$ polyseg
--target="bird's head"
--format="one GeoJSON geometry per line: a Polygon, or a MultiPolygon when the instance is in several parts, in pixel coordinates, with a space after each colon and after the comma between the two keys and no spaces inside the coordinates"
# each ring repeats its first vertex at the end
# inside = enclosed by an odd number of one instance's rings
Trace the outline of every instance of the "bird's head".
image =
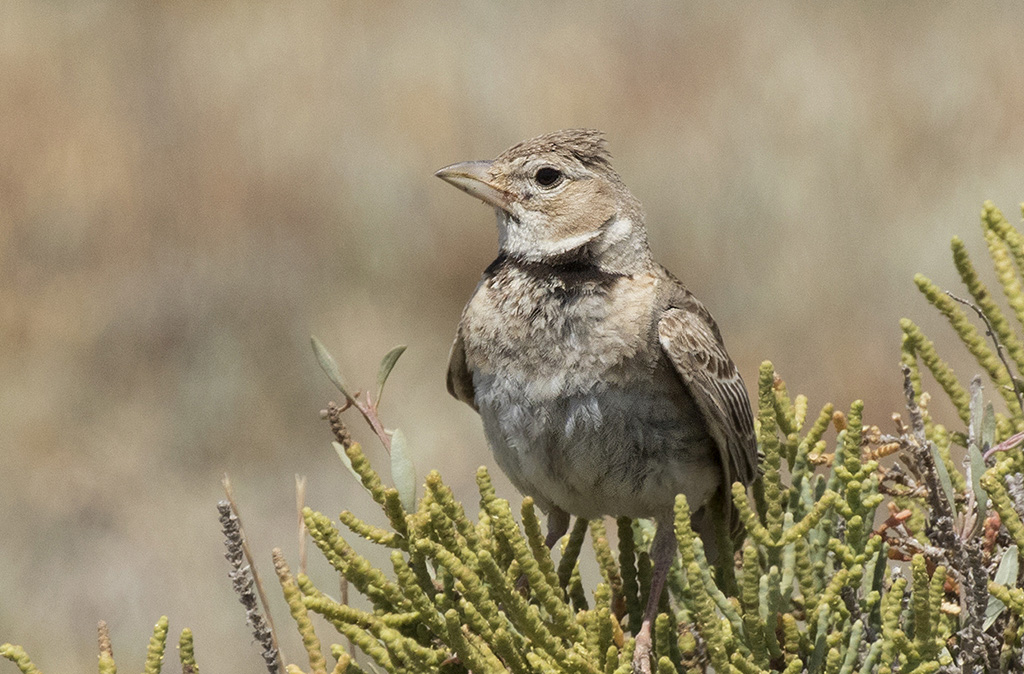
{"type": "Polygon", "coordinates": [[[440,169],[437,176],[494,207],[497,213],[500,247],[503,253],[525,261],[555,264],[573,261],[588,261],[612,271],[627,273],[638,271],[649,264],[650,259],[640,206],[611,166],[603,135],[595,130],[575,129],[555,132],[522,142],[506,150],[493,160],[462,162],[440,169]]]}

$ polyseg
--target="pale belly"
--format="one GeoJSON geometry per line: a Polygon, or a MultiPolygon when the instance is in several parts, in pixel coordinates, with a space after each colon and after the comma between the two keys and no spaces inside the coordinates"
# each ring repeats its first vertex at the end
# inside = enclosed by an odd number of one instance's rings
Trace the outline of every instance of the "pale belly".
{"type": "Polygon", "coordinates": [[[495,374],[473,376],[477,402],[489,444],[499,465],[521,492],[531,496],[547,512],[554,506],[576,516],[590,519],[605,515],[639,517],[653,517],[671,510],[676,493],[684,493],[693,511],[706,503],[719,485],[721,472],[717,451],[692,401],[668,393],[655,381],[627,388],[609,387],[599,382],[575,394],[556,394],[557,387],[542,381],[522,382],[495,374]]]}

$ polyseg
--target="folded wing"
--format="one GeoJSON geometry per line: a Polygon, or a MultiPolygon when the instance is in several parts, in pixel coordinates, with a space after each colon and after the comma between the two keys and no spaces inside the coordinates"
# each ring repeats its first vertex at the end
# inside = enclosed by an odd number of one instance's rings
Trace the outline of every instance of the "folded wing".
{"type": "Polygon", "coordinates": [[[744,382],[726,351],[714,320],[700,302],[681,286],[658,322],[658,333],[661,347],[699,408],[709,431],[719,447],[727,484],[738,481],[748,486],[757,476],[758,456],[752,411],[744,382]]]}

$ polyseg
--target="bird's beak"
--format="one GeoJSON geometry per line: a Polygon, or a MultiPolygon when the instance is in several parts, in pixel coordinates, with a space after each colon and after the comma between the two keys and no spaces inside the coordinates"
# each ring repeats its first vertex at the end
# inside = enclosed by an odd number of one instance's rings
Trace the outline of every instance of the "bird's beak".
{"type": "Polygon", "coordinates": [[[491,206],[507,211],[510,203],[510,195],[489,182],[489,170],[493,163],[489,161],[469,161],[454,164],[443,168],[435,172],[436,176],[491,206]]]}

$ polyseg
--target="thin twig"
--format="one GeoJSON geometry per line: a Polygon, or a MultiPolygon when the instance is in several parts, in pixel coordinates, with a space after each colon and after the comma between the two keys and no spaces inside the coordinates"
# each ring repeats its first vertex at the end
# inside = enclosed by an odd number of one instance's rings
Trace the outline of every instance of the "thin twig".
{"type": "Polygon", "coordinates": [[[361,392],[357,392],[352,396],[346,398],[342,406],[332,401],[328,403],[328,408],[321,411],[321,417],[329,420],[336,438],[343,446],[348,447],[352,440],[346,427],[340,420],[340,414],[352,406],[358,410],[380,441],[389,455],[391,451],[391,438],[384,428],[379,418],[376,405],[370,402],[368,393],[366,402],[359,400],[361,392]]]}
{"type": "Polygon", "coordinates": [[[948,291],[945,293],[953,300],[970,308],[979,316],[986,326],[986,334],[990,337],[996,348],[997,354],[1004,367],[1006,370],[1022,413],[1024,413],[1024,394],[1021,390],[1022,383],[1014,375],[1007,358],[1004,352],[1005,350],[995,333],[990,320],[978,306],[968,300],[959,297],[948,291]]]}
{"type": "Polygon", "coordinates": [[[948,503],[940,483],[929,441],[926,436],[922,412],[916,401],[909,367],[903,364],[902,369],[904,376],[904,390],[912,434],[903,436],[914,441],[910,443],[915,462],[909,466],[918,469],[927,487],[930,504],[935,522],[944,518],[952,519],[954,512],[954,504],[948,503]]]}
{"type": "Polygon", "coordinates": [[[264,616],[260,610],[250,566],[244,563],[243,538],[238,519],[228,500],[221,500],[217,506],[227,549],[225,556],[231,566],[229,577],[240,602],[246,610],[246,619],[252,630],[254,639],[262,648],[261,655],[270,674],[281,674],[281,659],[271,631],[264,616]]]}
{"type": "Polygon", "coordinates": [[[990,458],[995,453],[1012,449],[1024,442],[1024,432],[1020,432],[993,446],[985,453],[983,458],[986,460],[990,458]]]}
{"type": "Polygon", "coordinates": [[[279,671],[284,674],[284,658],[281,652],[276,631],[270,611],[268,602],[263,585],[258,575],[253,557],[244,534],[244,530],[230,480],[226,472],[222,479],[222,485],[232,512],[237,522],[239,532],[241,536],[241,548],[252,576],[258,596],[268,623],[273,645],[277,652],[277,663],[279,671]]]}
{"type": "Polygon", "coordinates": [[[369,392],[367,392],[365,402],[358,400],[359,392],[356,392],[351,401],[352,404],[361,414],[377,436],[390,456],[391,451],[391,439],[385,430],[379,418],[376,404],[371,400],[369,392]]]}

